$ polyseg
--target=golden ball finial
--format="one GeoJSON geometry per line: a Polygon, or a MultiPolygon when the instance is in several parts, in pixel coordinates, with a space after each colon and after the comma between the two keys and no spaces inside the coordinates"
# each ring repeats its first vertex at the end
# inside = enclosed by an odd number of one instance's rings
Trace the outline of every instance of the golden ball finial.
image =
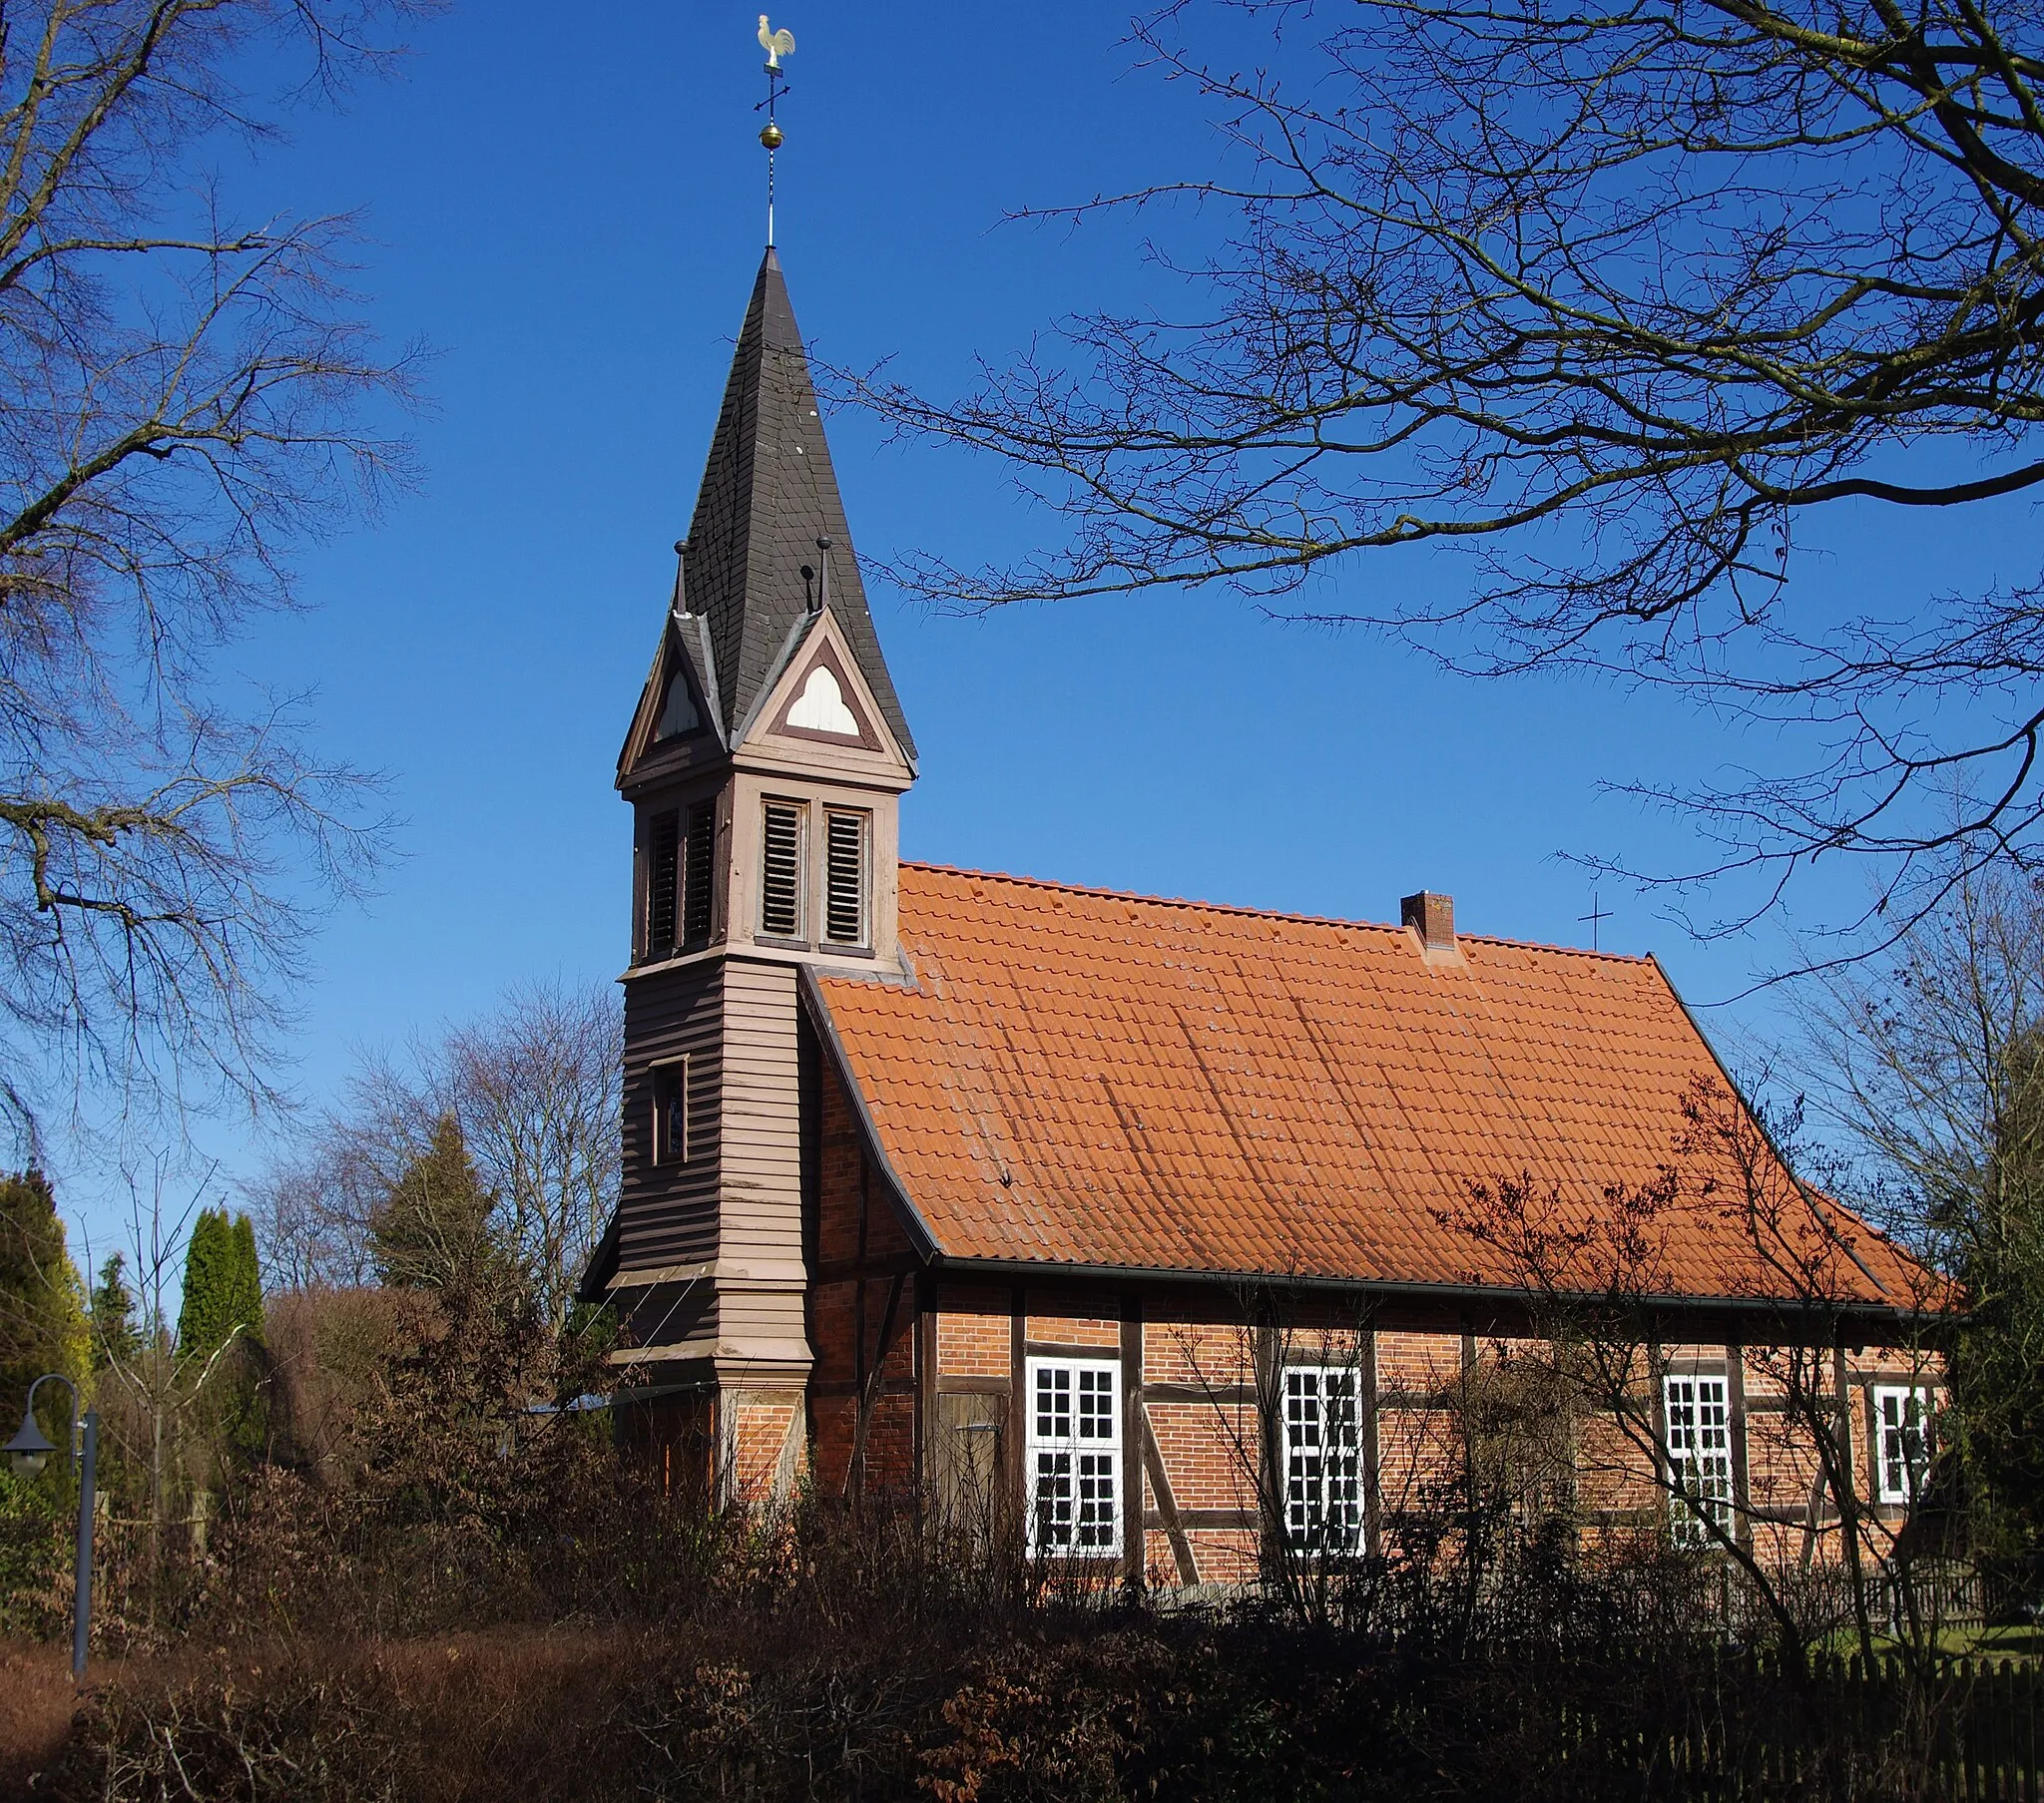
{"type": "Polygon", "coordinates": [[[784,141],[784,136],[777,124],[769,120],[759,135],[761,143],[770,152],[779,148],[784,141]]]}

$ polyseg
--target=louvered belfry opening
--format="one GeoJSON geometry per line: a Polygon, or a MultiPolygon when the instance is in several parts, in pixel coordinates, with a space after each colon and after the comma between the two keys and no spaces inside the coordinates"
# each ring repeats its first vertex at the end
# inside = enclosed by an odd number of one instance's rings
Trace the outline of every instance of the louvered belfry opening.
{"type": "Polygon", "coordinates": [[[836,945],[863,946],[866,942],[866,880],[868,817],[863,813],[831,811],[827,817],[825,904],[825,938],[836,945]]]}
{"type": "Polygon", "coordinates": [[[716,827],[716,803],[706,802],[690,808],[686,838],[684,896],[682,929],[685,943],[692,945],[707,943],[713,930],[712,892],[716,827]]]}
{"type": "Polygon", "coordinates": [[[679,813],[671,810],[654,815],[650,823],[648,843],[648,890],[645,957],[654,961],[669,954],[674,946],[677,926],[678,882],[679,813]]]}
{"type": "Polygon", "coordinates": [[[801,935],[801,888],[802,810],[795,804],[767,801],[764,806],[764,835],[762,869],[761,933],[768,938],[798,939],[801,935]]]}

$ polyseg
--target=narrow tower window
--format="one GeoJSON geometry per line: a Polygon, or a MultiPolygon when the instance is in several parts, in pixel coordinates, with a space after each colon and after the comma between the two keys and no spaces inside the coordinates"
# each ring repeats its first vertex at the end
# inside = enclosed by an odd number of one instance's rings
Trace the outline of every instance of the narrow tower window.
{"type": "Polygon", "coordinates": [[[760,930],[766,937],[795,939],[801,936],[803,810],[797,804],[769,801],[765,803],[760,930]]]}
{"type": "Polygon", "coordinates": [[[683,935],[686,944],[698,944],[709,940],[712,930],[712,881],[716,828],[716,808],[714,803],[702,803],[690,808],[686,838],[683,935]]]}
{"type": "Polygon", "coordinates": [[[866,846],[870,816],[860,813],[830,811],[826,816],[827,831],[825,887],[825,938],[832,944],[863,947],[867,942],[866,913],[866,846]]]}
{"type": "Polygon", "coordinates": [[[674,945],[677,927],[679,814],[672,810],[652,816],[648,836],[648,889],[645,956],[649,961],[667,957],[674,945]]]}
{"type": "Polygon", "coordinates": [[[684,1060],[655,1066],[652,1073],[653,1101],[652,1163],[657,1166],[680,1165],[688,1160],[688,1062],[684,1060]]]}

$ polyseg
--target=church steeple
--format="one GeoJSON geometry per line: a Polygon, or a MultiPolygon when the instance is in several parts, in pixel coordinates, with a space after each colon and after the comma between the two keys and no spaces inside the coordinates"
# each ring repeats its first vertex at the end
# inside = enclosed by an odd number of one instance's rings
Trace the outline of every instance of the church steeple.
{"type": "Polygon", "coordinates": [[[726,744],[736,744],[785,667],[807,618],[825,598],[887,725],[912,764],[914,744],[875,635],[830,458],[804,349],[776,253],[770,246],[763,259],[740,334],[688,540],[683,606],[702,619],[714,673],[715,703],[726,744]]]}
{"type": "Polygon", "coordinates": [[[583,1288],[619,1307],[633,1342],[612,1355],[624,1386],[642,1387],[693,1422],[685,1433],[722,1487],[762,1474],[780,1495],[800,1463],[811,1352],[806,1304],[817,1133],[814,1029],[801,998],[820,970],[891,984],[911,981],[898,942],[898,802],[916,776],[908,728],[874,634],[801,343],[776,256],[768,249],[751,293],[661,646],[620,760],[618,784],[634,815],[631,964],[625,975],[623,1163],[619,1212],[583,1288]]]}

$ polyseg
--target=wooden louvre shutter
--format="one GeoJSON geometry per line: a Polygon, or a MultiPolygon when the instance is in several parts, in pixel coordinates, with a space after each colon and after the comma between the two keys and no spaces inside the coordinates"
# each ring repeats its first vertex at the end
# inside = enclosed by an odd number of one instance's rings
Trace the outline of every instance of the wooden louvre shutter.
{"type": "Polygon", "coordinates": [[[685,856],[685,871],[682,931],[684,942],[692,945],[708,941],[712,931],[712,883],[716,827],[716,804],[704,803],[689,809],[685,856]]]}
{"type": "Polygon", "coordinates": [[[857,946],[865,944],[865,869],[866,815],[833,811],[827,815],[825,891],[825,938],[834,944],[857,946]]]}
{"type": "Polygon", "coordinates": [[[645,955],[650,961],[669,955],[676,938],[678,889],[679,814],[673,810],[653,816],[648,834],[648,892],[645,955]]]}
{"type": "Polygon", "coordinates": [[[764,839],[762,873],[761,931],[765,936],[791,939],[801,937],[801,809],[793,804],[767,801],[764,807],[764,839]]]}

